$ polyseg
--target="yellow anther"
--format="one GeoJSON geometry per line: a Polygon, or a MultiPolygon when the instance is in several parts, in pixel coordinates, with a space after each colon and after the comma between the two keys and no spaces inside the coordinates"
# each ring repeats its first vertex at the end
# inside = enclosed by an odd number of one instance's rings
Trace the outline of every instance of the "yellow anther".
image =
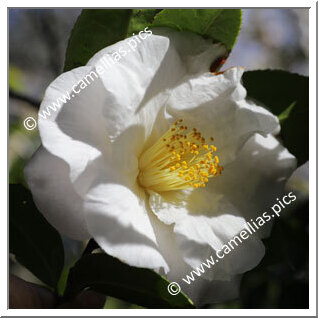
{"type": "Polygon", "coordinates": [[[139,161],[140,172],[138,176],[140,185],[147,189],[153,190],[157,192],[164,191],[204,187],[207,182],[215,176],[221,174],[223,167],[219,165],[219,158],[212,153],[218,149],[213,145],[209,144],[210,140],[213,141],[212,137],[206,140],[196,128],[191,128],[193,131],[186,131],[189,127],[179,124],[183,121],[178,119],[170,129],[154,144],[141,155],[139,161]]]}

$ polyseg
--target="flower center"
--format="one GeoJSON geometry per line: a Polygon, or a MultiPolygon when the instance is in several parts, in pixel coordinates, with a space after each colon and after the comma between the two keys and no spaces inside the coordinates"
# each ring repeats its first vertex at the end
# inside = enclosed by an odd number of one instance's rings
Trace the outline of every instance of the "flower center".
{"type": "MultiPolygon", "coordinates": [[[[189,130],[187,126],[182,125],[182,119],[180,119],[152,146],[145,151],[141,156],[139,160],[139,167],[140,171],[138,176],[139,182],[144,188],[160,192],[165,191],[204,187],[209,179],[221,174],[223,167],[219,165],[219,157],[213,154],[217,150],[214,145],[206,143],[206,140],[196,128],[189,130]]],[[[214,139],[210,136],[211,143],[214,139]]]]}

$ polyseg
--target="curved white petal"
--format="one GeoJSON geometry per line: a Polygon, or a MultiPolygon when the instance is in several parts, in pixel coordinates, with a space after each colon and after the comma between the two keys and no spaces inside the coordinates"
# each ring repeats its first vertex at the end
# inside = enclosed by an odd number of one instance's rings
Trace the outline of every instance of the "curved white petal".
{"type": "Polygon", "coordinates": [[[167,112],[176,118],[183,118],[187,126],[197,128],[205,138],[213,137],[215,139],[214,143],[218,149],[218,154],[222,166],[235,158],[236,153],[249,138],[257,132],[266,135],[266,134],[279,131],[278,118],[263,108],[246,101],[246,91],[240,82],[243,72],[243,68],[232,68],[219,75],[207,73],[197,77],[190,77],[174,90],[171,97],[167,102],[167,112]]]}
{"type": "MultiPolygon", "coordinates": [[[[173,230],[173,224],[169,225],[165,224],[158,219],[157,216],[150,212],[150,219],[153,225],[155,232],[159,248],[169,266],[169,273],[160,272],[165,275],[172,282],[177,282],[185,293],[193,300],[196,307],[199,308],[206,305],[236,298],[239,292],[239,288],[240,276],[228,276],[226,280],[215,280],[211,281],[209,277],[211,270],[206,270],[206,273],[200,277],[193,276],[196,279],[189,284],[187,277],[193,269],[190,265],[185,262],[178,243],[178,239],[173,230]]],[[[198,249],[202,248],[198,245],[198,249]]]]}
{"type": "Polygon", "coordinates": [[[208,71],[211,63],[226,53],[225,47],[219,44],[213,44],[211,40],[205,40],[200,36],[187,32],[180,32],[163,28],[155,28],[152,34],[143,40],[133,37],[123,40],[100,51],[86,64],[100,71],[100,77],[107,92],[106,101],[108,105],[107,110],[107,119],[111,138],[118,136],[122,131],[131,125],[140,125],[145,127],[147,136],[151,130],[156,117],[165,100],[162,96],[156,101],[157,95],[169,96],[173,88],[180,83],[187,74],[196,74],[208,71]],[[117,62],[112,62],[117,52],[123,52],[117,58],[117,62]]]}
{"type": "Polygon", "coordinates": [[[60,101],[60,107],[56,107],[56,112],[50,108],[57,100],[67,93],[72,95],[72,87],[79,89],[77,85],[83,78],[94,69],[91,67],[81,67],[60,75],[47,89],[39,111],[39,130],[43,146],[54,155],[59,157],[69,164],[71,180],[74,181],[85,169],[88,164],[103,153],[107,154],[107,145],[110,141],[107,139],[106,120],[102,115],[105,108],[104,99],[104,88],[99,79],[96,80],[77,95],[64,104],[60,101]],[[49,108],[51,115],[47,115],[43,118],[44,110],[47,114],[49,108]]]}
{"type": "Polygon", "coordinates": [[[60,232],[74,239],[80,240],[84,240],[91,237],[87,230],[83,206],[83,201],[73,188],[69,176],[69,167],[63,160],[51,154],[42,147],[40,147],[29,162],[25,169],[25,176],[33,195],[34,202],[47,220],[60,232]]]}
{"type": "MultiPolygon", "coordinates": [[[[204,190],[196,190],[189,192],[183,192],[173,191],[159,194],[152,191],[149,201],[152,211],[157,215],[160,220],[166,224],[174,224],[174,231],[176,235],[178,244],[185,262],[193,268],[199,267],[202,263],[206,261],[211,255],[216,258],[216,252],[220,250],[246,227],[245,220],[233,206],[219,195],[214,195],[204,190]]],[[[236,240],[237,244],[232,242],[231,244],[234,248],[223,259],[203,276],[207,279],[216,279],[227,280],[234,275],[243,273],[251,269],[257,265],[264,255],[264,246],[257,236],[251,236],[246,240],[236,240]]]]}
{"type": "Polygon", "coordinates": [[[203,63],[197,63],[204,58],[212,63],[215,59],[225,54],[225,47],[213,44],[194,34],[188,35],[171,30],[157,30],[164,35],[152,35],[142,41],[134,37],[119,42],[100,51],[88,62],[87,66],[74,69],[59,76],[47,89],[39,113],[39,129],[43,145],[53,154],[60,157],[70,165],[71,180],[76,180],[85,169],[87,165],[101,155],[108,155],[109,148],[106,144],[113,141],[132,127],[137,126],[144,130],[144,136],[140,136],[139,144],[137,150],[141,151],[144,139],[150,134],[155,120],[159,111],[169,95],[172,88],[179,83],[186,74],[201,71],[203,63]],[[190,36],[193,46],[188,46],[190,36]],[[137,45],[132,47],[136,41],[137,45]]]}
{"type": "MultiPolygon", "coordinates": [[[[263,214],[263,212],[272,212],[271,207],[277,202],[276,198],[280,199],[285,193],[285,183],[296,167],[296,160],[294,156],[287,151],[273,136],[269,135],[266,137],[256,134],[247,142],[238,155],[235,161],[225,167],[221,176],[213,179],[208,183],[209,191],[216,194],[221,193],[231,201],[247,220],[251,218],[255,219],[263,214]]],[[[270,226],[263,225],[256,233],[262,238],[268,236],[270,232],[270,226]]]]}
{"type": "Polygon", "coordinates": [[[162,268],[166,273],[169,268],[159,250],[155,233],[142,198],[144,194],[140,189],[136,188],[139,193],[135,193],[128,188],[122,185],[101,182],[92,187],[86,196],[85,207],[87,223],[89,231],[104,251],[130,265],[134,266],[154,269],[158,271],[162,268]]]}

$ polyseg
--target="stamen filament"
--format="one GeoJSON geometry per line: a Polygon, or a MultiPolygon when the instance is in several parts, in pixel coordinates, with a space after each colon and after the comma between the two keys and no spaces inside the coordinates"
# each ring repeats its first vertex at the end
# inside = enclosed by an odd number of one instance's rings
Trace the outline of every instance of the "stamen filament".
{"type": "MultiPolygon", "coordinates": [[[[156,191],[165,191],[205,187],[207,182],[212,178],[222,173],[223,167],[219,165],[219,157],[213,154],[218,149],[213,145],[206,144],[206,140],[196,128],[189,130],[187,126],[181,125],[182,120],[178,120],[173,125],[156,143],[145,151],[139,159],[139,166],[140,172],[138,178],[141,185],[146,188],[156,191]]],[[[210,136],[211,143],[214,139],[210,136]]]]}

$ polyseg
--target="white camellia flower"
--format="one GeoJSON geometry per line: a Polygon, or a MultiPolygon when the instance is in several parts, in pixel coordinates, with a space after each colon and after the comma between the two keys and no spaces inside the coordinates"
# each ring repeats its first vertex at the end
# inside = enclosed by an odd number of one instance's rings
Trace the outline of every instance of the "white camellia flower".
{"type": "MultiPolygon", "coordinates": [[[[273,137],[281,130],[277,117],[246,99],[246,91],[241,83],[243,68],[232,68],[222,73],[209,73],[209,65],[225,54],[223,46],[191,33],[157,29],[155,33],[139,43],[137,48],[100,76],[91,84],[46,119],[40,118],[38,123],[42,144],[26,168],[26,176],[36,204],[47,220],[62,233],[77,240],[94,238],[105,252],[130,265],[152,269],[174,281],[178,281],[239,233],[250,218],[256,218],[269,208],[283,192],[285,183],[295,167],[295,158],[273,137]]],[[[198,306],[237,297],[240,275],[256,266],[265,254],[261,239],[269,234],[269,227],[264,227],[189,286],[182,286],[198,306]]],[[[74,69],[59,76],[47,89],[41,107],[40,112],[80,82],[86,75],[103,67],[102,58],[115,52],[127,44],[127,39],[99,51],[85,66],[74,69]]]]}

